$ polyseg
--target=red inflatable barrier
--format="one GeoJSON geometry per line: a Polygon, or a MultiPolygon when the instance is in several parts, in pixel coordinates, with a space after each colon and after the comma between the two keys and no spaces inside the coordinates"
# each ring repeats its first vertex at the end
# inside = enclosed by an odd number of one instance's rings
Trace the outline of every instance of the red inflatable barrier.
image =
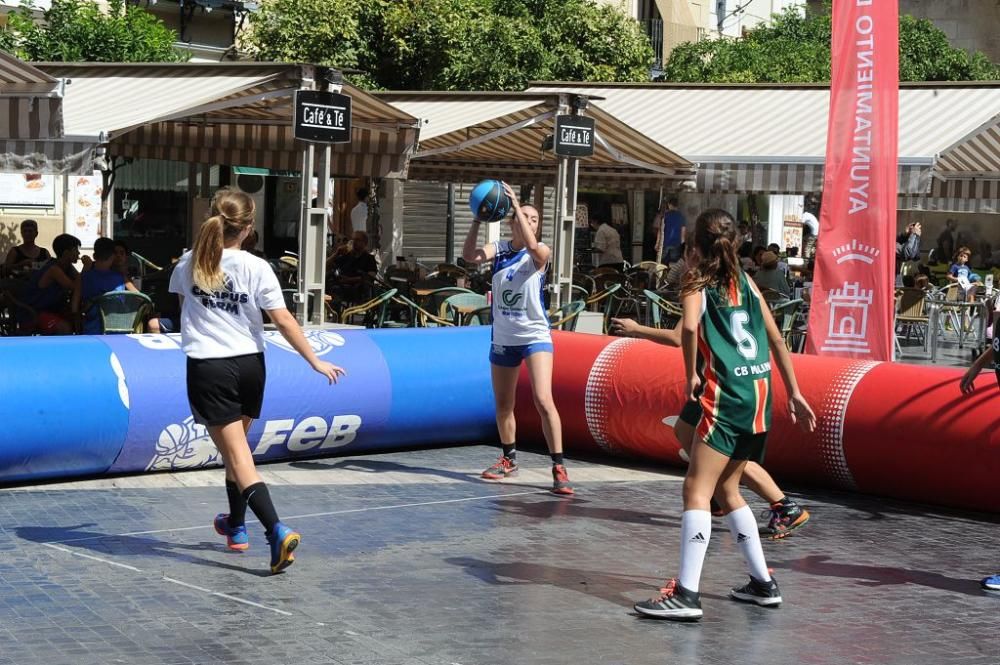
{"type": "MultiPolygon", "coordinates": [[[[801,390],[815,411],[819,422],[814,433],[806,433],[789,420],[785,387],[776,370],[773,374],[773,419],[765,465],[775,476],[806,484],[854,490],[911,500],[980,510],[1000,511],[1000,390],[991,374],[983,373],[972,396],[962,396],[958,384],[964,370],[797,355],[792,356],[801,390]]],[[[684,370],[680,351],[645,341],[570,333],[555,333],[554,397],[561,416],[567,450],[597,452],[681,465],[680,447],[670,426],[682,408],[684,397],[684,370]]],[[[543,444],[539,419],[532,403],[527,373],[523,370],[518,390],[517,413],[520,440],[543,444]]]]}

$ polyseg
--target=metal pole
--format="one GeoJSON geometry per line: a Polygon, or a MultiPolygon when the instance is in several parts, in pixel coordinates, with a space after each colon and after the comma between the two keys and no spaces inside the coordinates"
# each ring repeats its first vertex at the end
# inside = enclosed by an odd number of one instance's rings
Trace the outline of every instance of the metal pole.
{"type": "Polygon", "coordinates": [[[322,326],[325,316],[325,300],[326,253],[328,229],[327,216],[327,204],[332,200],[334,192],[334,184],[331,177],[332,145],[326,144],[323,148],[319,172],[320,179],[317,205],[310,217],[310,234],[312,245],[310,256],[311,264],[307,268],[311,276],[309,287],[313,305],[312,323],[317,326],[322,326]]]}
{"type": "Polygon", "coordinates": [[[558,161],[554,207],[553,251],[554,263],[551,307],[555,309],[571,299],[571,294],[575,233],[575,214],[579,163],[577,159],[561,156],[558,161]]]}
{"type": "Polygon", "coordinates": [[[312,174],[315,157],[315,149],[313,144],[309,143],[303,151],[302,168],[300,179],[301,197],[300,220],[298,231],[298,253],[297,288],[294,297],[296,308],[296,317],[301,326],[308,323],[309,273],[307,269],[309,250],[308,240],[310,223],[312,174]]]}
{"type": "Polygon", "coordinates": [[[455,187],[454,183],[449,182],[447,186],[447,204],[446,227],[446,251],[445,262],[449,264],[454,264],[455,260],[455,254],[454,250],[455,240],[455,187]]]}

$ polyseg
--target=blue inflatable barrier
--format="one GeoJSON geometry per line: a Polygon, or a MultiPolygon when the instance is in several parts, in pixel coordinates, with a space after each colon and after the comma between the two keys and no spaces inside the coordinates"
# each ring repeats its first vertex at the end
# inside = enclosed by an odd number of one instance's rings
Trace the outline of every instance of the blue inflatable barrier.
{"type": "Polygon", "coordinates": [[[74,475],[96,474],[107,471],[120,451],[129,423],[129,397],[122,368],[108,346],[96,337],[67,337],[63,338],[0,339],[0,483],[74,475]]]}
{"type": "MultiPolygon", "coordinates": [[[[193,422],[186,396],[186,364],[178,335],[129,335],[124,336],[0,339],[0,416],[5,424],[0,437],[0,483],[95,474],[188,469],[219,465],[221,460],[205,429],[193,422]]],[[[441,330],[309,331],[306,336],[319,357],[344,367],[348,374],[334,387],[309,367],[277,332],[269,332],[266,354],[267,388],[261,415],[247,436],[256,459],[268,461],[369,449],[494,440],[496,435],[488,359],[489,327],[441,330]]]]}

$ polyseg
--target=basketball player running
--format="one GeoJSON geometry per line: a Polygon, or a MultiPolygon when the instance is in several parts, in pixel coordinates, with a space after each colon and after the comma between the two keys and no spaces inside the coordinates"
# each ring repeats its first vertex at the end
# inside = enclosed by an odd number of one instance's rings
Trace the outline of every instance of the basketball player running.
{"type": "Polygon", "coordinates": [[[263,324],[261,310],[266,311],[284,338],[315,370],[334,383],[344,370],[317,358],[292,315],[286,309],[278,280],[267,262],[238,248],[253,229],[254,200],[244,193],[219,189],[212,201],[210,217],[203,223],[192,251],[184,253],[173,272],[168,288],[181,297],[182,347],[187,357],[187,390],[194,421],[206,427],[225,464],[229,514],[219,514],[214,521],[216,532],[227,537],[227,545],[234,550],[245,550],[250,545],[243,519],[248,505],[264,527],[271,554],[270,571],[276,574],[292,564],[301,535],[280,522],[267,487],[256,471],[246,435],[252,421],[260,415],[265,383],[263,324]]]}
{"type": "Polygon", "coordinates": [[[789,397],[788,407],[792,421],[811,431],[815,426],[815,416],[799,390],[787,349],[762,297],[741,269],[735,243],[735,221],[726,211],[716,209],[703,212],[696,221],[691,266],[682,288],[683,312],[682,339],[688,399],[700,401],[702,411],[683,488],[684,510],[682,517],[679,576],[668,581],[657,597],[634,604],[641,614],[666,619],[697,620],[703,616],[699,593],[701,571],[711,534],[710,499],[717,496],[735,541],[750,568],[750,583],[730,591],[732,599],[773,607],[783,602],[777,584],[768,570],[753,514],[739,493],[739,482],[748,460],[762,462],[770,419],[770,353],[775,358],[789,397]]]}
{"type": "MultiPolygon", "coordinates": [[[[809,521],[810,513],[784,494],[767,471],[759,463],[748,461],[740,482],[769,503],[769,523],[760,529],[760,534],[774,541],[786,537],[809,521]]],[[[644,339],[675,348],[681,346],[682,319],[673,329],[659,329],[641,325],[630,319],[612,319],[611,333],[644,339]]],[[[696,437],[696,429],[702,417],[702,409],[699,402],[689,400],[684,405],[674,427],[674,432],[684,451],[690,457],[692,445],[696,437]]],[[[713,515],[722,516],[718,502],[713,498],[711,505],[713,515]]]]}
{"type": "Polygon", "coordinates": [[[552,460],[553,492],[562,495],[574,494],[563,461],[561,421],[552,396],[553,349],[548,318],[542,299],[546,267],[551,254],[550,248],[540,242],[541,226],[538,210],[530,205],[521,206],[511,187],[503,182],[504,191],[511,200],[514,212],[510,222],[512,240],[501,240],[477,248],[480,220],[474,220],[464,244],[463,256],[466,261],[476,263],[493,262],[492,289],[492,345],[490,355],[492,384],[495,398],[497,424],[503,451],[497,462],[482,473],[483,478],[497,480],[517,474],[514,407],[517,383],[522,361],[527,364],[535,405],[541,417],[543,431],[552,460]]]}

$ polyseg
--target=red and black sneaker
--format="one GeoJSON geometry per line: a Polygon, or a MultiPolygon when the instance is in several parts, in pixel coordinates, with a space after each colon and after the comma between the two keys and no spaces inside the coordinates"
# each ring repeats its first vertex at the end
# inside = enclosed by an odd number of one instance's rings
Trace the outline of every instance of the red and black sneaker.
{"type": "Polygon", "coordinates": [[[792,501],[785,503],[774,503],[764,515],[770,514],[770,519],[767,527],[761,527],[759,531],[760,535],[772,540],[777,540],[787,537],[791,532],[804,526],[810,520],[810,513],[800,506],[792,501]]]}
{"type": "Polygon", "coordinates": [[[553,482],[552,492],[561,495],[573,495],[574,491],[569,481],[568,474],[563,464],[556,464],[552,466],[553,482]]]}
{"type": "Polygon", "coordinates": [[[482,472],[481,477],[485,479],[498,480],[515,475],[518,471],[518,467],[515,461],[505,456],[501,455],[497,462],[482,472]]]}

